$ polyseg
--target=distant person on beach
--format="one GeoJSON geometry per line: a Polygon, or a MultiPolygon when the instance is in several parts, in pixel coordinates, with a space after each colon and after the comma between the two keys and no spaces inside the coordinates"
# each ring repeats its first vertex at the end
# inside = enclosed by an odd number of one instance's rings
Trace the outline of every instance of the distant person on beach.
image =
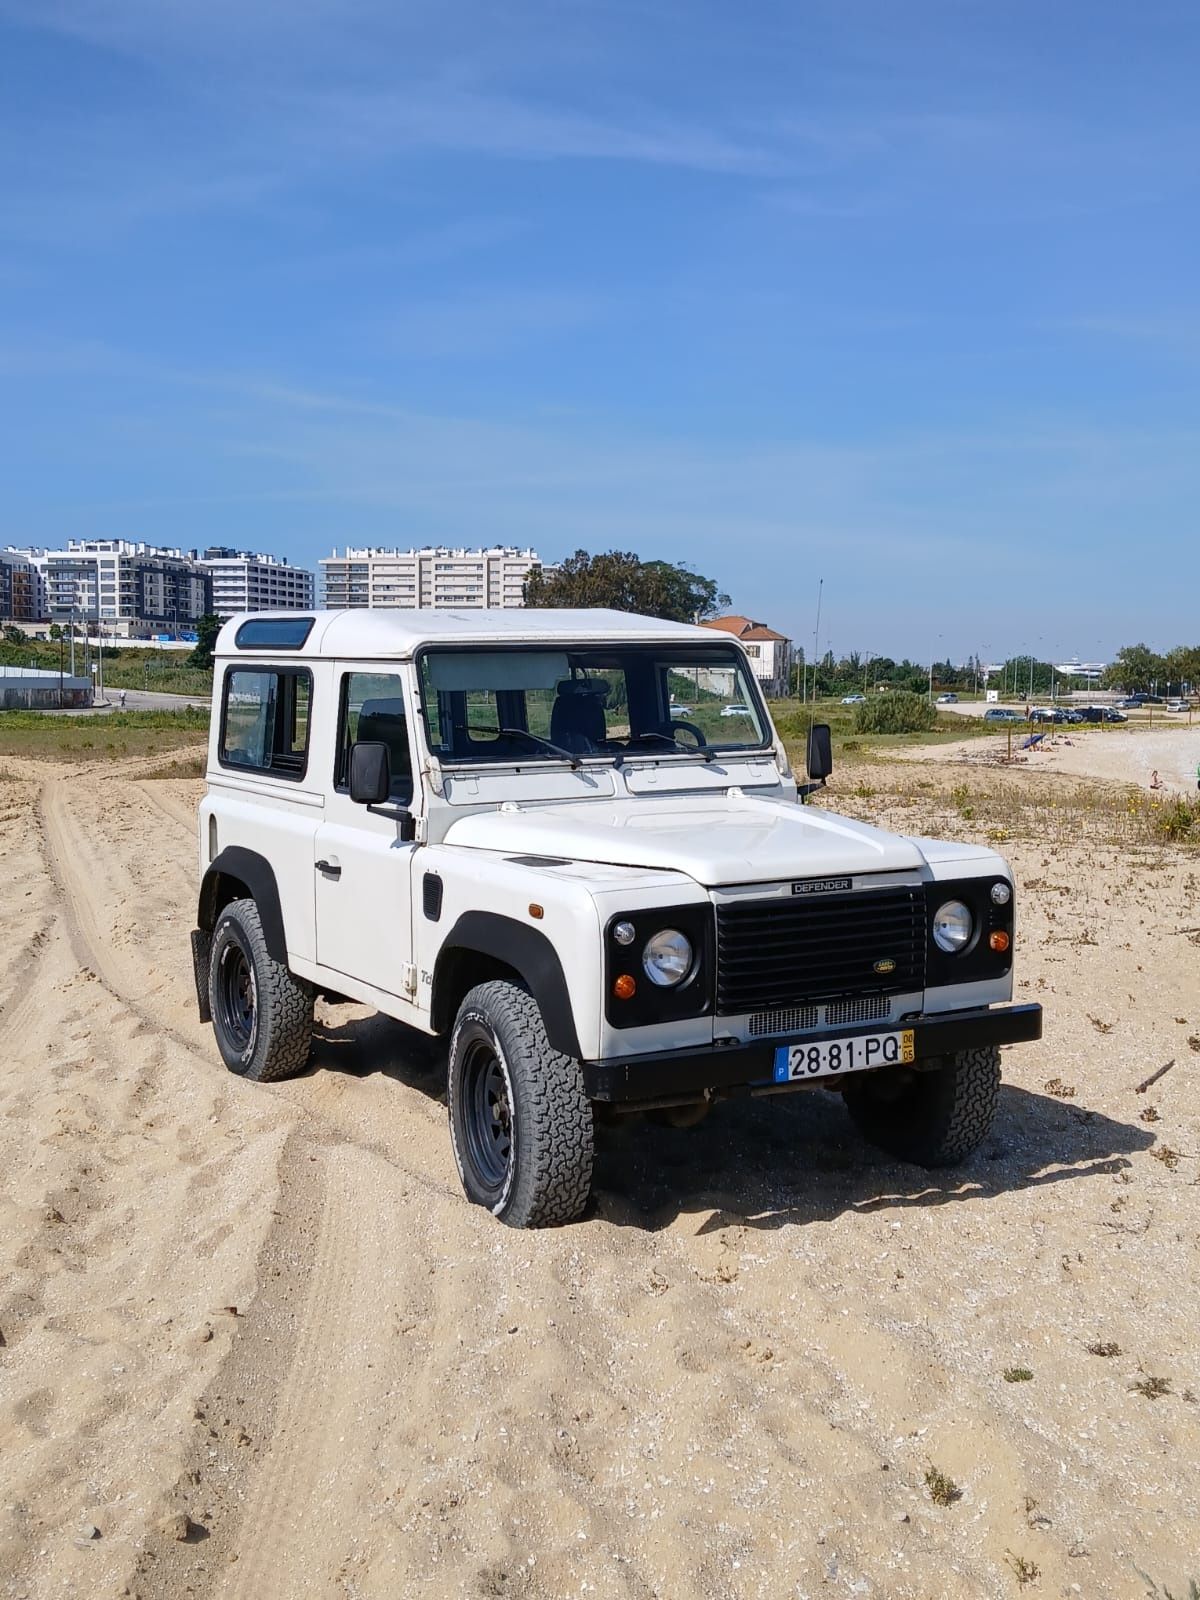
{"type": "Polygon", "coordinates": [[[126,692],[123,688],[119,693],[119,707],[123,710],[126,704],[126,692]]]}
{"type": "Polygon", "coordinates": [[[1151,778],[1149,786],[1153,791],[1163,787],[1157,770],[1156,769],[1151,772],[1151,778]]]}

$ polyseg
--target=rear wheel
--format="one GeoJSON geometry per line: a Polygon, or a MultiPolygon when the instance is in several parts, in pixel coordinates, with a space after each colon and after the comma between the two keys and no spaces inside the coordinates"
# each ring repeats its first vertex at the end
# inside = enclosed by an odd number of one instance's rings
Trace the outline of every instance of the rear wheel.
{"type": "Polygon", "coordinates": [[[850,1076],[843,1083],[843,1097],[857,1127],[868,1140],[893,1155],[926,1167],[953,1166],[974,1151],[990,1130],[998,1102],[1000,1078],[1000,1053],[992,1046],[944,1057],[938,1066],[926,1071],[891,1070],[850,1076]]]}
{"type": "Polygon", "coordinates": [[[477,986],[467,994],[458,1013],[450,1049],[448,1085],[451,1137],[460,1177],[467,1196],[511,1226],[525,1228],[567,1223],[581,1216],[590,1191],[593,1156],[593,1120],[578,1062],[551,1049],[536,1000],[513,982],[495,981],[477,986]]]}
{"type": "Polygon", "coordinates": [[[233,1073],[262,1082],[286,1078],[304,1070],[311,1047],[314,996],[310,986],[273,958],[268,949],[257,907],[251,898],[229,903],[220,913],[210,946],[209,981],[210,1010],[217,1044],[226,1065],[233,1073]]]}

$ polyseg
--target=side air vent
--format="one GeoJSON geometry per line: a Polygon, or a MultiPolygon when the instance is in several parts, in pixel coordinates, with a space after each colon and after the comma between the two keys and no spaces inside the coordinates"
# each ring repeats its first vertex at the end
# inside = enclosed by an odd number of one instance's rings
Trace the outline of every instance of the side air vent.
{"type": "Polygon", "coordinates": [[[422,895],[424,917],[433,922],[437,922],[441,915],[443,899],[443,881],[439,875],[427,871],[423,876],[422,895]]]}

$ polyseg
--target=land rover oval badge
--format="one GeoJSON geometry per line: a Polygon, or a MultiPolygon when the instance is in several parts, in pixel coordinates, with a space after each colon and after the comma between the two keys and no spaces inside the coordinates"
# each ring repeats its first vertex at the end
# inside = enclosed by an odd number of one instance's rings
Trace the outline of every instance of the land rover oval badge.
{"type": "Polygon", "coordinates": [[[876,961],[873,965],[873,969],[877,974],[884,975],[894,972],[896,968],[896,963],[894,959],[888,958],[884,958],[876,961]]]}

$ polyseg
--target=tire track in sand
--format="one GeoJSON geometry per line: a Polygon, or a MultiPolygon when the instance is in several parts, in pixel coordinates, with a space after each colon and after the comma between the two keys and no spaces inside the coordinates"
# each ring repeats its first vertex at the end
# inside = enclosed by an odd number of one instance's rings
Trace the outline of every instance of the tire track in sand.
{"type": "Polygon", "coordinates": [[[196,836],[196,811],[194,807],[190,809],[172,795],[163,791],[162,785],[164,780],[140,780],[133,785],[151,806],[170,822],[183,829],[194,843],[196,836]]]}
{"type": "Polygon", "coordinates": [[[67,786],[60,780],[49,780],[40,792],[37,811],[45,846],[46,869],[61,906],[63,923],[78,966],[93,972],[106,991],[148,1027],[166,1034],[173,1042],[208,1065],[211,1059],[197,1037],[185,1034],[136,992],[135,980],[125,960],[119,956],[100,923],[88,876],[82,864],[94,853],[70,811],[67,786]]]}

